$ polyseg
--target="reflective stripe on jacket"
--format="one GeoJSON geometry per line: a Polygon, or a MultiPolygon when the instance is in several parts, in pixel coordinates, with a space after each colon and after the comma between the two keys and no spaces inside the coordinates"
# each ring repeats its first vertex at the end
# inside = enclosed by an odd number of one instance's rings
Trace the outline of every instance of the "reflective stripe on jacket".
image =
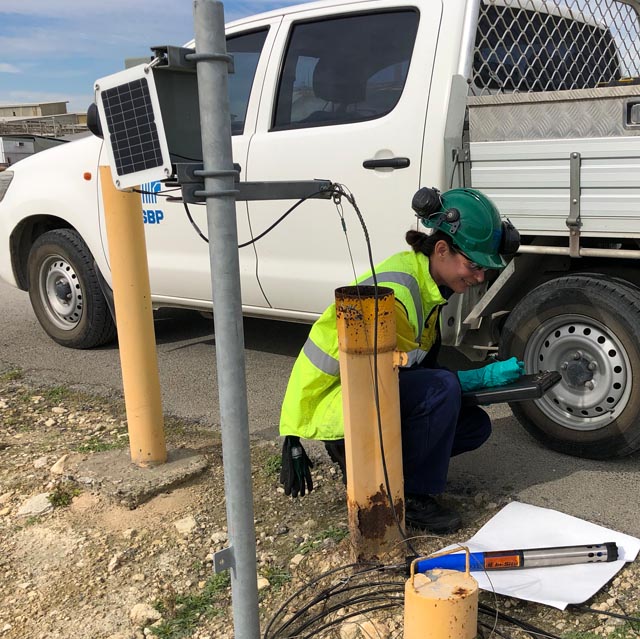
{"type": "MultiPolygon", "coordinates": [[[[335,303],[329,307],[313,325],[308,338],[294,365],[289,381],[282,407],[280,425],[280,435],[295,435],[308,439],[333,440],[342,438],[344,434],[335,303]]],[[[429,260],[424,254],[411,251],[406,251],[391,256],[375,268],[378,285],[392,288],[395,293],[398,341],[398,350],[409,352],[409,365],[419,363],[436,341],[438,334],[438,307],[446,302],[429,273],[429,260]]],[[[374,283],[369,272],[357,280],[365,286],[374,283]]]]}

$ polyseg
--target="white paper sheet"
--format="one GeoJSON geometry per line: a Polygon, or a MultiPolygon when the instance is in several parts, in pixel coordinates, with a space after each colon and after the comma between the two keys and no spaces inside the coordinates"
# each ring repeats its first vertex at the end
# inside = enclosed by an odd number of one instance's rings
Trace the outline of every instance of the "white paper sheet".
{"type": "Polygon", "coordinates": [[[625,563],[634,561],[640,549],[640,539],[552,510],[512,501],[488,522],[465,544],[471,552],[537,548],[615,542],[618,547],[620,560],[612,562],[501,571],[479,572],[471,573],[482,589],[563,609],[570,604],[582,603],[591,597],[619,571],[625,563]]]}

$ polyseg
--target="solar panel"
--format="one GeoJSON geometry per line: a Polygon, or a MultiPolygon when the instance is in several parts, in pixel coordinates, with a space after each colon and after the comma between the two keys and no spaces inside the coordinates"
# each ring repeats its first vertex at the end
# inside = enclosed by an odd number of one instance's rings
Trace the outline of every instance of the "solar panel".
{"type": "Polygon", "coordinates": [[[125,188],[168,177],[172,171],[153,74],[145,71],[146,65],[140,65],[101,79],[96,82],[97,102],[110,160],[113,179],[118,188],[125,188]]]}

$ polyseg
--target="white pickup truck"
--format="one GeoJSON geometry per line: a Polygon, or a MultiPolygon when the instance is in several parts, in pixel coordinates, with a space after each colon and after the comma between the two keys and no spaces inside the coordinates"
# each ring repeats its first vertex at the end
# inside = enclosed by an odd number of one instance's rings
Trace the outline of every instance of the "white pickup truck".
{"type": "MultiPolygon", "coordinates": [[[[488,194],[523,236],[519,255],[483,289],[451,301],[443,318],[443,340],[476,360],[495,352],[524,359],[528,371],[561,370],[564,379],[542,399],[512,406],[515,414],[529,431],[552,448],[571,454],[592,457],[620,456],[640,449],[640,84],[639,0],[331,0],[274,11],[227,24],[227,49],[234,56],[235,72],[229,79],[234,161],[242,166],[241,179],[255,181],[327,179],[346,185],[354,194],[366,220],[376,261],[405,248],[404,232],[417,223],[409,203],[419,186],[473,186],[488,194]]],[[[0,175],[0,278],[29,293],[35,313],[47,334],[62,345],[85,349],[111,340],[116,333],[107,302],[111,277],[97,169],[108,158],[101,139],[89,137],[23,160],[0,175]]],[[[311,322],[333,300],[333,290],[368,268],[366,247],[356,218],[345,208],[349,247],[335,206],[324,200],[308,200],[261,240],[240,250],[243,306],[247,315],[311,322]]],[[[143,184],[142,204],[154,305],[211,310],[208,247],[189,222],[182,201],[161,182],[143,184]]],[[[237,203],[239,242],[247,242],[269,227],[293,202],[254,201],[237,203]]],[[[195,224],[206,230],[205,207],[189,205],[195,224]]]]}

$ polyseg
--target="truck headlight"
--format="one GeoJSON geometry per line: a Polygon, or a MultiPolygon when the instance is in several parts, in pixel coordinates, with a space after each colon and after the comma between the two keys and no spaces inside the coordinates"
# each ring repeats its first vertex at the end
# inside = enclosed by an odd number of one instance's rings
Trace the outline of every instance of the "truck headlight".
{"type": "Polygon", "coordinates": [[[13,171],[7,170],[0,172],[0,202],[2,201],[7,190],[12,180],[14,175],[13,171]]]}

